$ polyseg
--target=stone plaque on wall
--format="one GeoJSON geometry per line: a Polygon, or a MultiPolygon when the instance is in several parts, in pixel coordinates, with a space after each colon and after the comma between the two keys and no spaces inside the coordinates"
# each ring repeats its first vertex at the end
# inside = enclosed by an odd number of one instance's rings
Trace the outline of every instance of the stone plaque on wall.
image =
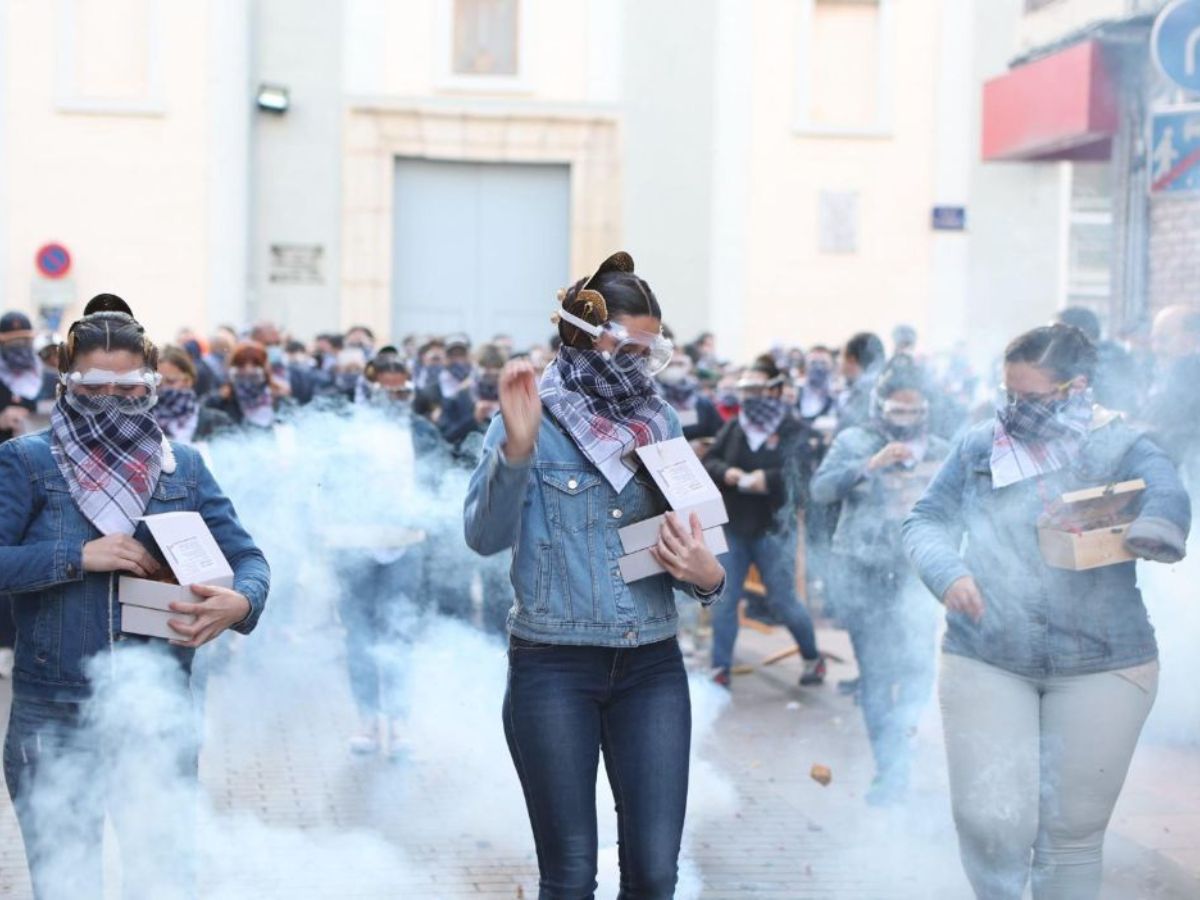
{"type": "Polygon", "coordinates": [[[268,279],[270,283],[284,285],[323,285],[325,281],[323,273],[324,247],[319,244],[270,244],[268,279]]]}

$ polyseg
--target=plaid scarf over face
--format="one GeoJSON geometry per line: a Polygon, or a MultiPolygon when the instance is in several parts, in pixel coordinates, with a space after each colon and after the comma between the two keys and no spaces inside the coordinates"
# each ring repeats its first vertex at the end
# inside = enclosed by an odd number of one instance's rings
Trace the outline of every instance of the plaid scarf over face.
{"type": "Polygon", "coordinates": [[[699,382],[692,378],[687,378],[675,383],[670,383],[659,381],[658,385],[667,403],[677,410],[684,411],[694,409],[699,390],[699,382]]]}
{"type": "Polygon", "coordinates": [[[165,434],[171,439],[188,441],[194,432],[198,416],[199,402],[195,390],[185,389],[168,389],[161,392],[153,409],[153,416],[165,434]]]}
{"type": "Polygon", "coordinates": [[[778,429],[782,423],[787,413],[787,406],[781,398],[771,397],[747,397],[739,409],[739,422],[752,451],[757,452],[778,429]]]}
{"type": "Polygon", "coordinates": [[[118,412],[114,403],[97,415],[83,415],[72,408],[61,398],[51,412],[52,452],[57,466],[68,486],[71,497],[82,513],[103,535],[120,534],[133,535],[138,517],[143,515],[162,470],[162,432],[151,413],[131,415],[118,412]]]}
{"type": "Polygon", "coordinates": [[[1077,455],[1088,433],[1095,414],[1091,394],[1077,394],[1061,405],[1027,403],[1002,409],[994,426],[991,468],[994,490],[1029,478],[1038,477],[1068,467],[1077,455]]]}
{"type": "Polygon", "coordinates": [[[42,367],[30,345],[0,345],[0,382],[4,383],[14,395],[30,400],[36,400],[42,389],[42,367]]]}
{"type": "Polygon", "coordinates": [[[670,428],[666,403],[654,387],[651,378],[639,370],[623,372],[611,365],[601,352],[562,346],[557,357],[545,370],[539,388],[540,396],[556,420],[570,436],[587,459],[591,462],[619,493],[633,476],[637,467],[635,452],[637,448],[668,439],[670,428]]]}

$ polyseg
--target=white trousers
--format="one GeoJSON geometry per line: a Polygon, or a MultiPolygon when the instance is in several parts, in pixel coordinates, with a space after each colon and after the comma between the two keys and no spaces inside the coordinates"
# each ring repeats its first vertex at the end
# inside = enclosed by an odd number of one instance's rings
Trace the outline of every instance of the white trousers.
{"type": "Polygon", "coordinates": [[[953,809],[963,865],[979,900],[1019,900],[1031,875],[1034,900],[1094,900],[1100,893],[1103,836],[1125,779],[1139,735],[1156,697],[1158,662],[1105,673],[1030,679],[973,659],[943,653],[939,685],[953,809]]]}

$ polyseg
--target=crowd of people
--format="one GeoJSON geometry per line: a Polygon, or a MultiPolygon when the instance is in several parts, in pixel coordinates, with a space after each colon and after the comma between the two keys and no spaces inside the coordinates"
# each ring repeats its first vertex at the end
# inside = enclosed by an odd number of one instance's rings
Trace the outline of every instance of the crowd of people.
{"type": "MultiPolygon", "coordinates": [[[[65,341],[41,331],[20,311],[0,316],[0,444],[26,434],[50,468],[87,473],[89,462],[64,459],[60,445],[118,455],[127,440],[165,473],[154,447],[200,445],[271,433],[309,410],[327,411],[330,429],[348,409],[379,409],[410,433],[417,481],[458,473],[466,527],[429,524],[418,547],[362,547],[343,561],[338,609],[346,634],[350,686],[363,720],[349,747],[366,754],[395,743],[402,713],[373,647],[408,641],[398,606],[413,599],[507,637],[511,664],[503,723],[529,809],[546,896],[583,896],[595,875],[594,788],[597,752],[605,753],[628,841],[622,841],[622,878],[638,896],[671,896],[687,789],[687,685],[676,635],[678,609],[697,600],[711,621],[710,678],[733,690],[738,625],[746,615],[784,626],[797,645],[800,687],[817,690],[828,674],[813,619],[820,616],[849,631],[859,677],[837,686],[861,707],[876,767],[869,803],[902,803],[908,790],[912,736],[937,680],[938,599],[948,610],[940,680],[955,814],[967,873],[980,897],[1018,897],[1032,870],[1036,896],[1094,896],[1104,829],[1154,693],[1157,653],[1130,563],[1082,573],[1047,566],[1038,548],[1035,525],[1053,497],[1081,486],[1141,480],[1146,488],[1126,543],[1142,559],[1173,561],[1184,553],[1200,430],[1194,379],[1200,372],[1200,309],[1164,309],[1146,332],[1105,341],[1096,314],[1078,307],[1014,339],[988,375],[974,374],[963,352],[926,356],[912,327],[901,325],[885,340],[863,331],[839,346],[775,346],[746,363],[724,360],[713,334],[677,345],[652,290],[620,253],[561,295],[556,332],[545,344],[520,348],[505,334],[477,344],[464,334],[383,339],[363,325],[301,343],[274,322],[179,334],[161,349],[146,341],[123,300],[100,294],[65,341]],[[621,550],[614,528],[667,510],[630,450],[679,435],[687,439],[724,497],[728,553],[712,555],[697,522],[668,515],[653,553],[664,575],[626,584],[615,569],[621,550]],[[112,432],[88,445],[90,377],[111,394],[153,398],[135,411],[104,408],[112,432]],[[979,800],[983,781],[1006,778],[1020,815],[1006,817],[979,800]],[[1060,787],[1052,805],[1038,795],[1039,768],[1060,787]],[[139,433],[126,436],[121,416],[136,412],[139,433]],[[1036,749],[1049,738],[1057,748],[1052,761],[1036,749]]],[[[184,637],[196,647],[230,627],[248,632],[261,613],[267,585],[260,554],[234,520],[217,524],[239,577],[225,614],[184,637]]],[[[110,544],[77,562],[83,572],[148,571],[159,564],[127,539],[133,528],[101,526],[111,514],[68,477],[69,496],[110,544]]],[[[37,516],[9,497],[0,545],[13,551],[31,542],[37,516]]],[[[13,615],[0,607],[0,676],[12,674],[14,641],[29,615],[13,615]]],[[[46,587],[15,555],[0,593],[35,594],[46,587]]],[[[121,513],[141,512],[158,496],[144,483],[121,513]]],[[[195,478],[202,454],[170,460],[195,478]]],[[[15,801],[29,772],[7,772],[15,801]]],[[[5,477],[22,478],[16,453],[9,453],[5,477]]],[[[28,717],[22,726],[32,735],[46,720],[28,717]]]]}

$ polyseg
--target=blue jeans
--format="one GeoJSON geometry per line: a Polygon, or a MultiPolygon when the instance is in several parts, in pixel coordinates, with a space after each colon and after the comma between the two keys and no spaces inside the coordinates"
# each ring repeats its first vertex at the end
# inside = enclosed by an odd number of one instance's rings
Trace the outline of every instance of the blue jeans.
{"type": "Polygon", "coordinates": [[[899,788],[907,787],[913,751],[913,736],[924,708],[932,695],[935,676],[936,603],[913,583],[908,572],[896,573],[878,569],[868,569],[845,557],[837,557],[846,602],[838,608],[853,645],[860,676],[859,699],[879,778],[899,788]]]}
{"type": "Polygon", "coordinates": [[[674,895],[688,787],[691,714],[687,677],[675,638],[631,649],[542,644],[510,638],[508,683],[503,709],[506,738],[524,793],[539,860],[541,900],[592,898],[596,887],[597,862],[596,779],[601,750],[614,798],[618,821],[621,900],[669,898],[674,895]]]}
{"type": "MultiPolygon", "coordinates": [[[[145,795],[147,785],[136,785],[127,791],[108,780],[114,766],[114,750],[106,743],[111,736],[86,724],[86,705],[14,696],[4,748],[4,777],[23,838],[34,895],[39,900],[63,898],[101,898],[104,894],[102,851],[105,812],[111,816],[122,855],[124,897],[193,897],[195,893],[195,847],[198,752],[195,732],[183,734],[170,730],[143,737],[171,742],[171,767],[145,778],[166,777],[181,791],[170,794],[171,802],[161,805],[145,795]]],[[[171,717],[174,725],[188,730],[194,721],[190,716],[171,717]]]]}
{"type": "Polygon", "coordinates": [[[723,602],[716,605],[713,611],[713,667],[726,670],[732,667],[733,653],[738,633],[738,606],[743,586],[752,563],[757,567],[765,587],[768,607],[778,620],[786,626],[800,648],[803,659],[810,660],[819,657],[814,628],[809,612],[797,599],[795,586],[796,536],[793,531],[771,532],[752,538],[738,535],[727,529],[728,553],[723,559],[726,572],[728,594],[723,602]]]}
{"type": "Polygon", "coordinates": [[[396,719],[406,711],[399,676],[412,643],[412,634],[417,622],[418,608],[415,601],[421,586],[421,562],[417,551],[409,550],[397,560],[381,564],[367,554],[353,554],[344,561],[338,573],[342,588],[338,609],[346,633],[346,653],[351,691],[360,715],[366,717],[383,714],[396,719]]]}

